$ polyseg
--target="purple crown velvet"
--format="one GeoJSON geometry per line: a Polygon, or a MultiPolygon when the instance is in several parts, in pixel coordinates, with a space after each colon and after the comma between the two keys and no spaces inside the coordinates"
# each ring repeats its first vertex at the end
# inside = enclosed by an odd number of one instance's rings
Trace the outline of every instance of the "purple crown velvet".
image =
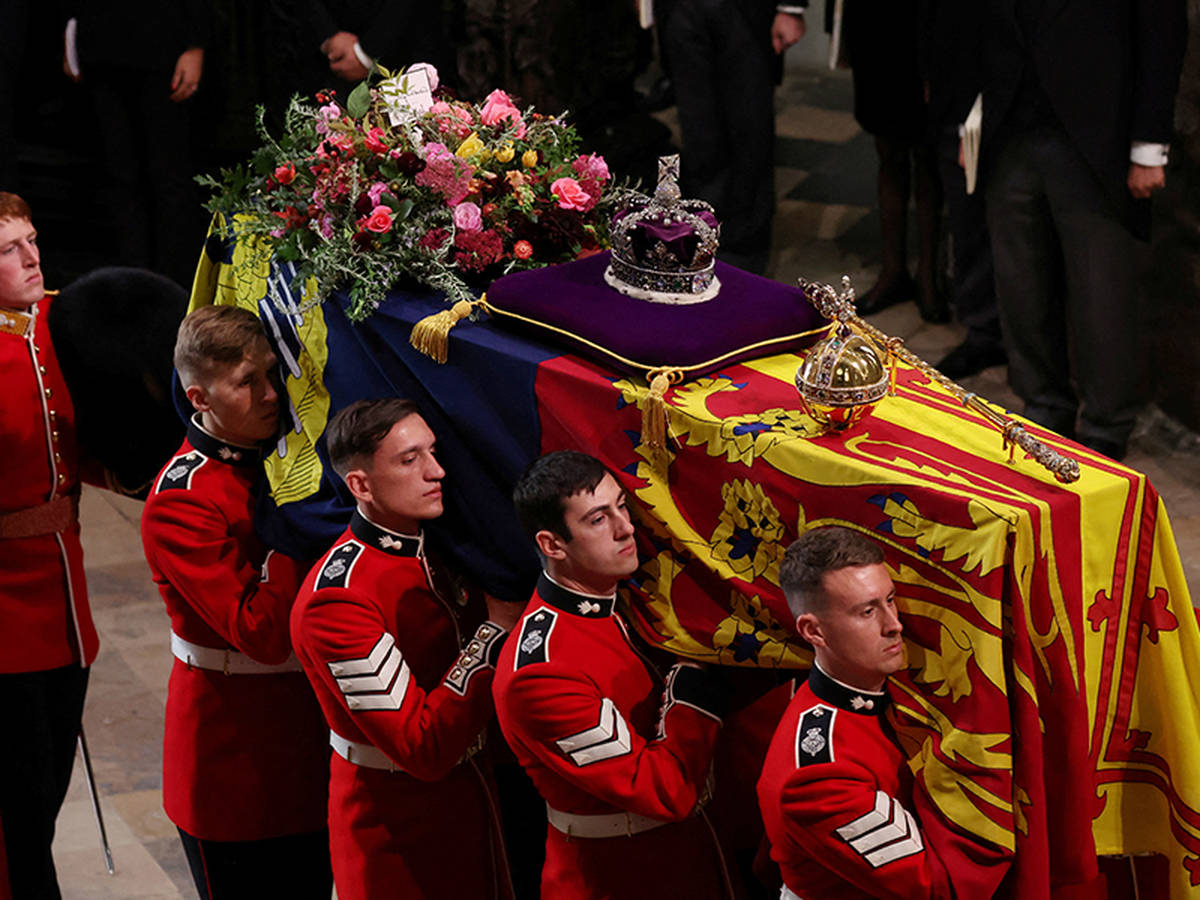
{"type": "Polygon", "coordinates": [[[691,304],[713,299],[721,288],[713,265],[719,242],[720,226],[711,207],[702,201],[681,199],[678,184],[678,156],[660,158],[659,182],[653,197],[637,200],[612,218],[612,261],[604,276],[608,284],[625,295],[652,302],[674,304],[691,304]]]}

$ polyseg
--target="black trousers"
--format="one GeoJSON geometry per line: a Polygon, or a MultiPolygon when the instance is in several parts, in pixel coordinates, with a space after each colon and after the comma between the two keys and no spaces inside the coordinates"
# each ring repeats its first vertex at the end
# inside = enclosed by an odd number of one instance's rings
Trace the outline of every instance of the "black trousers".
{"type": "Polygon", "coordinates": [[[684,197],[703,199],[712,205],[721,224],[720,259],[761,275],[768,262],[775,202],[773,161],[774,129],[774,75],[770,53],[763,50],[765,36],[753,34],[751,21],[740,7],[742,0],[692,0],[660,4],[660,35],[676,96],[683,143],[682,168],[684,197]]]}
{"type": "Polygon", "coordinates": [[[51,848],[55,831],[55,821],[69,786],[89,674],[89,669],[74,665],[40,672],[0,674],[0,718],[7,734],[0,742],[0,814],[13,900],[57,900],[60,896],[51,848]]]}
{"type": "Polygon", "coordinates": [[[190,291],[203,240],[206,217],[194,184],[190,147],[189,102],[175,103],[168,98],[171,70],[145,70],[95,65],[85,72],[100,130],[108,182],[104,196],[112,217],[120,264],[152,269],[169,277],[190,291]]]}
{"type": "Polygon", "coordinates": [[[1124,443],[1132,430],[1142,397],[1135,287],[1135,244],[1108,195],[1065,133],[1058,126],[1043,126],[1005,139],[987,175],[986,201],[996,278],[996,291],[1008,355],[1010,384],[1025,403],[1024,415],[1061,434],[1124,443]]]}
{"type": "Polygon", "coordinates": [[[996,302],[992,256],[983,194],[977,186],[975,194],[967,194],[964,169],[957,163],[960,140],[956,124],[950,124],[938,130],[937,161],[947,206],[953,269],[952,301],[956,317],[968,330],[967,343],[1002,345],[1002,336],[999,313],[996,302]]]}
{"type": "Polygon", "coordinates": [[[236,841],[232,842],[201,840],[178,829],[200,900],[259,900],[270,897],[284,897],[296,900],[330,900],[333,883],[329,852],[329,835],[327,830],[253,841],[236,841]]]}

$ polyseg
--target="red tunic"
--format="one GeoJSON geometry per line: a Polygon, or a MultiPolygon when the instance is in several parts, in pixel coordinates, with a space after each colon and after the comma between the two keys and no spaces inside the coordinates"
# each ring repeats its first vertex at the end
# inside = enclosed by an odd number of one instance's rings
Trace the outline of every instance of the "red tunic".
{"type": "Polygon", "coordinates": [[[336,752],[331,756],[329,818],[334,879],[340,900],[392,897],[481,899],[511,896],[490,770],[482,755],[472,755],[492,715],[491,684],[503,630],[483,620],[481,602],[429,575],[422,536],[401,535],[379,528],[356,512],[347,531],[307,576],[293,611],[291,625],[294,645],[333,733],[339,738],[381,753],[397,767],[394,771],[354,764],[336,752]]]}
{"type": "Polygon", "coordinates": [[[805,684],[799,687],[773,737],[758,785],[759,801],[773,858],[780,865],[785,885],[804,900],[851,900],[880,898],[911,900],[954,897],[948,875],[938,858],[927,848],[912,809],[912,780],[902,751],[888,735],[883,714],[889,700],[887,693],[859,692],[830,678],[814,665],[805,684]]]}
{"type": "Polygon", "coordinates": [[[500,658],[494,689],[498,720],[511,747],[551,810],[581,817],[630,813],[670,823],[632,834],[585,839],[548,826],[541,896],[558,900],[573,898],[727,897],[729,888],[720,851],[704,814],[695,814],[705,789],[721,719],[700,670],[675,667],[666,686],[633,646],[612,600],[569,592],[544,575],[524,613],[519,637],[509,641],[500,658]]]}
{"type": "MultiPolygon", "coordinates": [[[[79,456],[72,403],[50,339],[47,320],[51,297],[34,304],[29,313],[0,308],[0,381],[5,395],[0,403],[0,455],[5,469],[0,480],[0,516],[40,505],[59,498],[79,495],[79,456]]],[[[61,532],[14,538],[0,538],[0,631],[0,673],[32,672],[74,664],[91,665],[99,646],[87,599],[78,521],[61,532]]]]}
{"type": "MultiPolygon", "coordinates": [[[[302,672],[233,674],[188,665],[176,658],[170,679],[165,721],[163,781],[164,807],[170,819],[186,833],[204,840],[247,841],[317,831],[325,827],[327,743],[322,717],[302,672]]],[[[264,664],[282,664],[290,657],[289,612],[306,567],[282,554],[268,552],[253,531],[254,485],[261,471],[259,452],[219,442],[193,422],[177,455],[163,469],[143,510],[142,535],[146,558],[166,605],[174,635],[203,648],[232,649],[264,664]]]]}

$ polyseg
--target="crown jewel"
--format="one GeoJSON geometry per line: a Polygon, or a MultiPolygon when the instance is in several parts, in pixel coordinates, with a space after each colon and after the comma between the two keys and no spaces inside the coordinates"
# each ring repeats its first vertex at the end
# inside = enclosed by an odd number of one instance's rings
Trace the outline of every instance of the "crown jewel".
{"type": "Polygon", "coordinates": [[[720,227],[711,206],[703,201],[682,199],[678,185],[679,155],[660,157],[658,184],[652,198],[642,197],[614,216],[612,228],[612,256],[604,277],[608,284],[625,295],[657,303],[688,304],[702,302],[715,297],[721,288],[714,272],[714,258],[719,245],[720,227]]]}

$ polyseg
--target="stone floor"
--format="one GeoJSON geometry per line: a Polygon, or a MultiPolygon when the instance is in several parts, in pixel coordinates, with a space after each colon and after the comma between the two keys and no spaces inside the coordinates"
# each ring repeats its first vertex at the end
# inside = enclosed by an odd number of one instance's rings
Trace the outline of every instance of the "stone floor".
{"type": "MultiPolygon", "coordinates": [[[[106,493],[87,491],[81,504],[87,569],[102,650],[93,670],[84,720],[117,874],[107,875],[80,765],[61,817],[55,847],[64,896],[73,900],[159,900],[195,896],[175,831],[161,810],[160,759],[164,704],[171,657],[167,648],[168,620],[144,562],[138,529],[141,504],[106,493]]],[[[782,282],[800,276],[832,282],[848,273],[861,289],[870,285],[875,271],[878,218],[873,212],[874,150],[868,137],[860,132],[850,113],[851,89],[845,76],[792,70],[778,96],[778,215],[771,273],[782,282]]],[[[1191,586],[1200,588],[1200,440],[1152,409],[1141,420],[1126,463],[1146,473],[1164,498],[1191,586]]],[[[924,325],[911,302],[888,310],[873,320],[883,331],[903,337],[913,351],[934,362],[961,339],[960,327],[924,325]]],[[[999,367],[972,378],[965,386],[1006,406],[1016,405],[999,367]]]]}

